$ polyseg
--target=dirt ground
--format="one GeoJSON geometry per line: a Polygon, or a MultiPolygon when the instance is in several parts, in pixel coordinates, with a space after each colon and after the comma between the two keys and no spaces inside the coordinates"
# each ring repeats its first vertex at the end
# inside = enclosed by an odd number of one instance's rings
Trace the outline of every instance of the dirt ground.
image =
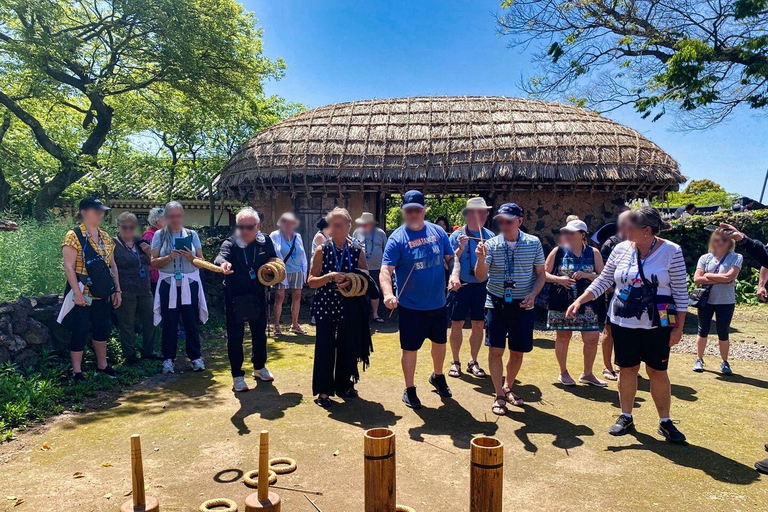
{"type": "MultiPolygon", "coordinates": [[[[692,443],[685,447],[666,444],[655,434],[657,419],[645,379],[641,380],[636,412],[637,434],[614,439],[606,431],[619,411],[615,383],[605,390],[583,386],[564,389],[556,383],[557,372],[552,341],[547,333],[537,331],[536,349],[525,359],[518,390],[528,404],[499,419],[492,415],[490,379],[450,379],[455,399],[440,399],[426,382],[431,367],[428,351],[421,352],[416,382],[425,408],[411,412],[401,402],[402,386],[396,333],[377,333],[372,363],[359,385],[360,398],[323,410],[311,402],[312,337],[283,336],[281,342],[270,341],[270,366],[277,379],[274,384],[260,384],[248,393],[233,395],[225,353],[208,354],[208,371],[156,377],[89,412],[62,415],[24,433],[17,440],[0,446],[0,511],[116,511],[130,491],[129,435],[141,433],[148,494],[159,498],[163,512],[196,511],[204,499],[227,496],[241,504],[252,491],[243,485],[241,472],[257,468],[258,433],[262,428],[271,431],[271,455],[295,457],[299,471],[279,478],[277,484],[323,491],[315,500],[322,512],[361,511],[363,507],[362,431],[374,427],[391,427],[397,435],[397,501],[424,512],[468,510],[469,442],[477,434],[494,435],[505,444],[504,493],[505,510],[744,510],[767,510],[768,479],[754,471],[753,462],[767,456],[762,447],[768,440],[768,368],[764,361],[732,361],[735,375],[727,379],[709,370],[702,374],[691,373],[692,355],[673,354],[670,365],[673,388],[673,417],[692,443]]],[[[285,512],[314,510],[299,492],[279,490],[285,512]]],[[[571,374],[579,374],[581,343],[577,340],[570,345],[571,374]]],[[[746,323],[766,321],[764,309],[746,323]]],[[[754,337],[756,327],[740,327],[754,337]]],[[[709,369],[716,367],[715,358],[709,358],[709,369]]]]}

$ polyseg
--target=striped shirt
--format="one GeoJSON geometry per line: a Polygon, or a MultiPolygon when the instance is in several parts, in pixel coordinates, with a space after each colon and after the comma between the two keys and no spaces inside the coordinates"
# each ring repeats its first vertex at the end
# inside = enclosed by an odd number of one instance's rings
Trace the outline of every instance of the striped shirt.
{"type": "MultiPolygon", "coordinates": [[[[624,241],[615,247],[602,272],[586,290],[598,298],[614,285],[615,291],[608,309],[611,323],[623,327],[648,329],[653,328],[652,319],[644,312],[640,319],[619,317],[613,313],[613,302],[624,287],[628,285],[636,287],[643,286],[638,277],[638,262],[634,245],[628,241],[624,241]]],[[[660,245],[643,263],[643,272],[648,281],[655,275],[658,281],[657,295],[673,296],[678,313],[686,312],[688,307],[688,295],[686,281],[686,267],[681,248],[673,242],[660,239],[660,245]]]]}
{"type": "MultiPolygon", "coordinates": [[[[488,294],[498,297],[504,297],[504,283],[509,280],[514,281],[515,286],[512,292],[513,299],[522,299],[531,293],[536,279],[535,266],[544,266],[545,258],[540,240],[535,236],[519,231],[519,239],[515,242],[507,242],[501,234],[491,239],[486,242],[487,252],[485,261],[489,266],[489,274],[487,288],[488,294]]],[[[486,299],[486,307],[493,308],[490,296],[486,299]]]]}

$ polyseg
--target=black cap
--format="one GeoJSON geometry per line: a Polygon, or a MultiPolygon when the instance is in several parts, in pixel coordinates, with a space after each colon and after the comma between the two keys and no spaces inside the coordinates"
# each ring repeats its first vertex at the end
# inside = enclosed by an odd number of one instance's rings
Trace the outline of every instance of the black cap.
{"type": "Polygon", "coordinates": [[[79,204],[79,211],[93,209],[99,210],[103,212],[110,210],[110,208],[103,204],[99,198],[92,197],[81,200],[79,204]]]}

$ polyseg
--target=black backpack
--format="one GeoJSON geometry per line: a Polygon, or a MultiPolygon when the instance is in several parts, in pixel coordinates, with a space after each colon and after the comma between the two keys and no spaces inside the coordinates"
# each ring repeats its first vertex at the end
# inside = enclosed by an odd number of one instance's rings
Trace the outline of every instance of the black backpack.
{"type": "Polygon", "coordinates": [[[94,297],[101,299],[107,299],[116,292],[116,287],[114,281],[114,277],[108,265],[101,255],[97,252],[83,235],[78,226],[74,231],[81,245],[84,255],[84,262],[87,275],[77,275],[81,282],[88,287],[90,294],[94,297]]]}

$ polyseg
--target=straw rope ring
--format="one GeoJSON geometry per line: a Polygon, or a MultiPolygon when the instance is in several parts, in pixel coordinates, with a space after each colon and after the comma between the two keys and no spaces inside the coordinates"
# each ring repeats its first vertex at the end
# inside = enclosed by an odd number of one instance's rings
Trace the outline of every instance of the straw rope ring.
{"type": "Polygon", "coordinates": [[[396,508],[396,512],[415,512],[415,509],[411,507],[404,505],[397,505],[396,508]]]}
{"type": "Polygon", "coordinates": [[[291,458],[287,457],[277,457],[269,460],[270,471],[272,471],[278,475],[286,474],[294,472],[297,468],[297,464],[295,460],[291,458]]]}
{"type": "Polygon", "coordinates": [[[352,273],[346,273],[347,277],[351,279],[353,283],[352,292],[351,296],[354,297],[358,296],[360,289],[362,286],[359,275],[352,273]]]}
{"type": "Polygon", "coordinates": [[[284,278],[286,273],[286,268],[284,264],[285,263],[279,262],[281,263],[275,262],[269,262],[265,264],[265,265],[272,269],[275,274],[284,278]]]}
{"type": "Polygon", "coordinates": [[[350,278],[349,282],[349,286],[347,288],[343,288],[340,286],[337,287],[340,294],[344,297],[352,297],[355,285],[354,281],[350,278]]]}
{"type": "MultiPolygon", "coordinates": [[[[246,485],[253,488],[258,488],[258,477],[259,469],[249,471],[244,474],[243,479],[246,485]]],[[[277,482],[277,473],[270,469],[268,483],[271,485],[277,482]]]]}
{"type": "Polygon", "coordinates": [[[236,502],[232,500],[224,498],[218,498],[214,499],[211,499],[204,502],[200,505],[199,510],[201,512],[208,512],[212,511],[221,512],[237,512],[238,508],[236,502]],[[219,508],[221,507],[227,507],[225,508],[219,508]]]}
{"type": "Polygon", "coordinates": [[[366,295],[367,291],[368,291],[369,283],[367,278],[363,276],[359,276],[362,282],[362,287],[360,291],[359,295],[362,296],[366,295]]]}
{"type": "Polygon", "coordinates": [[[269,262],[261,266],[256,274],[260,282],[265,286],[272,286],[281,282],[285,279],[285,271],[284,267],[274,262],[269,262]],[[268,278],[264,271],[271,270],[272,272],[272,279],[268,278]]]}

